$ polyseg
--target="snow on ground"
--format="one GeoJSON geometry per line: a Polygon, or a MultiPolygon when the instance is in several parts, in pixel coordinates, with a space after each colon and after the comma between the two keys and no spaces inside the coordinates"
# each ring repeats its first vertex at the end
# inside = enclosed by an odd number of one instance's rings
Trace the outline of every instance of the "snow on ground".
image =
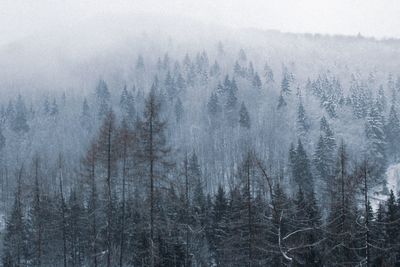
{"type": "MultiPolygon", "coordinates": [[[[400,163],[396,163],[398,164],[393,164],[388,167],[386,173],[386,179],[387,183],[386,185],[389,193],[392,189],[396,196],[397,196],[400,190],[400,163]]],[[[375,193],[371,199],[371,204],[374,209],[377,209],[378,206],[381,201],[385,201],[387,199],[388,195],[381,192],[379,193],[375,193]]]]}
{"type": "Polygon", "coordinates": [[[400,189],[400,163],[396,164],[394,164],[389,166],[386,173],[387,181],[387,186],[389,191],[392,190],[397,195],[400,189]]]}

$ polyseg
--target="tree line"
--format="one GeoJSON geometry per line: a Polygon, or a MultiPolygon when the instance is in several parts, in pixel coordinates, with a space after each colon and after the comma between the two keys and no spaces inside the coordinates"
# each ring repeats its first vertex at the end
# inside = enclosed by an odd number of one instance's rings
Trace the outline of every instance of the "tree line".
{"type": "MultiPolygon", "coordinates": [[[[400,197],[391,191],[388,198],[377,202],[370,191],[377,181],[376,165],[366,158],[350,159],[344,140],[337,144],[325,117],[321,121],[321,134],[315,155],[310,158],[300,138],[289,150],[289,182],[280,174],[271,173],[270,167],[260,153],[250,146],[238,157],[230,183],[220,184],[213,190],[205,190],[205,168],[195,150],[187,151],[171,148],[167,136],[167,122],[162,115],[163,101],[157,86],[153,86],[144,103],[143,114],[135,117],[126,116],[118,120],[112,109],[104,104],[102,110],[102,124],[86,151],[78,170],[68,170],[61,154],[50,178],[43,170],[43,162],[39,153],[32,159],[32,163],[20,166],[15,172],[16,185],[13,205],[7,217],[2,253],[3,266],[265,266],[397,266],[400,262],[400,197]],[[313,167],[319,175],[313,177],[313,167]],[[371,203],[378,203],[374,210],[371,203]]],[[[239,118],[231,117],[230,123],[241,123],[245,127],[250,126],[242,107],[239,118]]],[[[299,125],[304,122],[302,112],[299,112],[299,125]]],[[[211,112],[216,110],[212,103],[208,107],[211,112]]]]}

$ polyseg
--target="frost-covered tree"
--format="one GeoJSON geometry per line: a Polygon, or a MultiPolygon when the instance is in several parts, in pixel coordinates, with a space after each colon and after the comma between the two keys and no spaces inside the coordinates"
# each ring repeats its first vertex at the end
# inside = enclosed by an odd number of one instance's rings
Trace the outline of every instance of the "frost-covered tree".
{"type": "Polygon", "coordinates": [[[387,143],[387,148],[388,156],[395,162],[397,162],[400,157],[400,138],[399,140],[400,132],[400,123],[395,106],[393,104],[390,109],[389,116],[387,122],[385,126],[385,132],[387,143]]]}
{"type": "Polygon", "coordinates": [[[308,133],[310,128],[309,121],[308,117],[307,117],[305,109],[303,104],[301,100],[299,102],[297,116],[297,127],[298,133],[300,137],[303,137],[307,136],[308,133]]]}
{"type": "Polygon", "coordinates": [[[179,97],[178,97],[175,104],[175,114],[176,122],[179,123],[182,121],[184,114],[184,110],[183,105],[179,97]]]}
{"type": "Polygon", "coordinates": [[[271,68],[268,64],[267,61],[264,66],[264,73],[265,81],[268,85],[269,84],[274,82],[274,76],[273,72],[271,68]]]}
{"type": "Polygon", "coordinates": [[[367,152],[369,156],[370,160],[374,165],[373,176],[375,176],[378,182],[382,182],[383,175],[385,171],[387,163],[386,150],[386,137],[384,129],[384,121],[383,117],[379,111],[377,105],[373,105],[370,110],[368,115],[366,119],[365,129],[365,133],[368,141],[367,148],[367,152]]]}
{"type": "Polygon", "coordinates": [[[12,130],[18,133],[23,133],[29,131],[29,127],[27,121],[27,110],[23,99],[21,95],[19,95],[16,102],[15,107],[15,115],[11,124],[12,130]]]}
{"type": "Polygon", "coordinates": [[[284,74],[282,79],[281,82],[281,90],[283,94],[288,95],[291,93],[290,83],[290,79],[287,74],[284,74]]]}
{"type": "Polygon", "coordinates": [[[111,97],[108,87],[106,83],[103,79],[100,79],[97,85],[95,95],[96,93],[96,98],[98,110],[98,115],[101,120],[105,115],[106,115],[109,110],[109,108],[111,97]]]}
{"type": "Polygon", "coordinates": [[[136,112],[135,105],[135,100],[133,95],[131,91],[128,91],[126,86],[125,85],[122,91],[119,104],[120,104],[120,108],[122,109],[123,114],[127,121],[133,121],[136,112]]]}
{"type": "Polygon", "coordinates": [[[292,174],[293,178],[296,183],[304,192],[308,193],[313,192],[314,183],[311,171],[311,167],[309,159],[300,139],[299,138],[295,153],[291,149],[290,157],[292,169],[292,174]]]}
{"type": "Polygon", "coordinates": [[[237,103],[238,101],[236,95],[235,90],[230,87],[227,92],[226,100],[225,104],[224,109],[225,114],[228,125],[232,127],[236,125],[237,119],[237,103]]]}
{"type": "Polygon", "coordinates": [[[257,90],[261,90],[262,84],[261,80],[257,72],[256,72],[253,77],[252,83],[253,87],[257,89],[257,90]]]}
{"type": "Polygon", "coordinates": [[[246,107],[244,103],[245,102],[242,102],[239,113],[239,123],[241,127],[248,129],[250,129],[251,125],[250,117],[246,107]]]}

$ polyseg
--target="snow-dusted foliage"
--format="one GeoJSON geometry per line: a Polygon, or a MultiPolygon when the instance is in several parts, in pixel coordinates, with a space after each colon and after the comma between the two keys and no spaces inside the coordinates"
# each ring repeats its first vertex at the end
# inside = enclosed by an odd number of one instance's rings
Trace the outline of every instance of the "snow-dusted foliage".
{"type": "Polygon", "coordinates": [[[171,27],[167,21],[142,19],[133,25],[122,20],[101,30],[101,23],[95,23],[96,28],[74,30],[81,39],[73,43],[69,31],[50,39],[27,40],[21,45],[13,44],[0,50],[0,184],[1,214],[7,214],[1,254],[4,266],[319,266],[396,266],[400,261],[400,199],[397,195],[400,152],[400,124],[398,116],[400,105],[400,40],[380,41],[358,37],[282,34],[278,32],[249,30],[236,31],[219,27],[211,28],[191,22],[171,27]],[[163,31],[154,25],[163,25],[163,31]]]}

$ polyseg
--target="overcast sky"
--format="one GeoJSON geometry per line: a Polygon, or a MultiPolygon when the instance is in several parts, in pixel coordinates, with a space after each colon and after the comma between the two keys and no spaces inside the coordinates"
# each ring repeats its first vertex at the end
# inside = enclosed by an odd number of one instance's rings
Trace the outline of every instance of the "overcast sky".
{"type": "Polygon", "coordinates": [[[209,23],[216,23],[234,27],[252,27],[262,29],[274,29],[287,32],[303,32],[354,35],[360,33],[365,36],[384,37],[400,37],[400,0],[259,0],[145,0],[141,1],[135,0],[18,0],[0,0],[0,44],[8,42],[41,32],[56,29],[61,26],[80,23],[93,17],[121,14],[125,14],[181,15],[209,23]]]}

